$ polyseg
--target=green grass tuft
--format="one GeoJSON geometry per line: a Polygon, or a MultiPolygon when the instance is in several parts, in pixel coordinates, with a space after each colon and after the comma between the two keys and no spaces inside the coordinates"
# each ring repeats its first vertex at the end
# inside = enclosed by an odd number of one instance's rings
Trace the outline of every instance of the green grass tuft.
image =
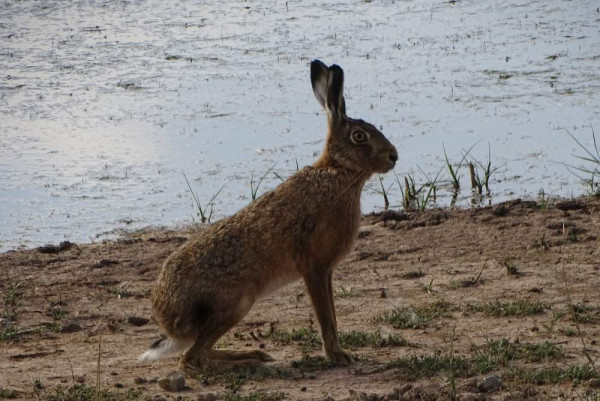
{"type": "Polygon", "coordinates": [[[564,353],[560,347],[553,343],[549,342],[544,342],[536,344],[527,344],[523,345],[511,343],[507,339],[503,339],[492,340],[488,341],[483,347],[476,347],[472,361],[474,368],[477,372],[484,373],[494,370],[499,366],[508,366],[509,362],[515,360],[526,360],[529,362],[537,362],[551,360],[558,360],[564,358],[564,353]]]}
{"type": "Polygon", "coordinates": [[[315,331],[308,328],[298,328],[291,331],[275,331],[271,336],[276,343],[280,345],[287,345],[293,343],[297,344],[301,348],[303,352],[308,352],[320,349],[322,347],[322,343],[319,334],[315,331]]]}
{"type": "Polygon", "coordinates": [[[113,392],[106,390],[101,390],[98,392],[96,388],[88,386],[84,384],[74,384],[73,386],[66,388],[58,386],[51,390],[46,392],[43,396],[43,400],[48,401],[137,401],[146,400],[141,390],[130,389],[124,392],[113,392]]]}
{"type": "MultiPolygon", "coordinates": [[[[407,341],[399,334],[391,334],[384,337],[380,331],[367,332],[361,331],[351,331],[349,332],[339,332],[339,339],[342,347],[352,349],[352,350],[363,347],[371,347],[376,348],[380,347],[401,346],[407,345],[407,341]]],[[[300,328],[289,331],[276,331],[270,336],[277,344],[282,345],[297,344],[304,353],[321,349],[322,343],[319,333],[308,328],[300,328]]]]}
{"type": "Polygon", "coordinates": [[[340,286],[339,287],[337,291],[335,291],[335,297],[340,298],[346,298],[357,297],[360,295],[355,291],[354,291],[352,287],[348,287],[340,286]]]}
{"type": "Polygon", "coordinates": [[[339,335],[340,342],[342,347],[354,350],[358,348],[370,346],[374,348],[396,346],[405,346],[409,343],[399,334],[391,334],[387,336],[382,336],[380,331],[369,332],[357,331],[351,331],[349,332],[340,332],[339,335]]]}
{"type": "Polygon", "coordinates": [[[523,384],[550,385],[575,381],[582,381],[592,379],[600,379],[600,373],[588,364],[584,365],[575,365],[564,367],[542,367],[538,369],[532,368],[517,368],[507,372],[503,375],[504,381],[523,384]]]}
{"type": "Polygon", "coordinates": [[[247,395],[244,395],[233,393],[226,394],[223,399],[225,401],[279,401],[285,399],[285,394],[282,392],[269,392],[255,391],[257,392],[252,392],[247,395]]]}
{"type": "Polygon", "coordinates": [[[578,304],[576,305],[574,304],[570,306],[570,310],[571,320],[576,323],[587,324],[592,324],[600,322],[600,308],[578,304]]]}
{"type": "Polygon", "coordinates": [[[415,356],[400,358],[387,364],[387,368],[398,370],[403,379],[411,381],[435,376],[444,372],[451,372],[454,377],[468,377],[474,374],[469,360],[461,357],[453,356],[430,355],[426,356],[415,356]]]}
{"type": "Polygon", "coordinates": [[[527,316],[541,314],[547,309],[549,309],[549,305],[537,301],[533,301],[519,300],[521,301],[507,302],[500,302],[480,304],[470,304],[466,307],[468,312],[476,313],[476,312],[495,317],[516,316],[527,316]]]}
{"type": "Polygon", "coordinates": [[[14,399],[19,397],[19,395],[17,391],[15,390],[8,389],[1,387],[0,388],[0,399],[14,399]]]}
{"type": "Polygon", "coordinates": [[[18,318],[18,310],[23,293],[21,286],[21,283],[16,283],[12,281],[10,277],[7,277],[4,284],[0,290],[0,297],[2,301],[2,313],[0,316],[7,322],[0,331],[0,342],[11,340],[17,338],[21,333],[18,328],[17,322],[18,318]]]}
{"type": "Polygon", "coordinates": [[[452,305],[443,300],[441,300],[422,307],[398,307],[375,318],[374,321],[387,323],[398,329],[417,329],[425,327],[430,321],[436,318],[445,317],[449,317],[449,312],[453,309],[452,305]]]}

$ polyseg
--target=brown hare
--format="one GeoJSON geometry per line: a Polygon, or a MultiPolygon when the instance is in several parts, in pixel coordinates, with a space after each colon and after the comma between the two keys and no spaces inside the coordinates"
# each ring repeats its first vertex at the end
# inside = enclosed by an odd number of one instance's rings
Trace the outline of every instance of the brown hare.
{"type": "Polygon", "coordinates": [[[327,113],[329,128],[323,153],[313,165],[303,168],[275,189],[265,194],[235,214],[214,224],[198,234],[168,257],[154,287],[152,299],[155,318],[166,336],[152,345],[140,358],[153,359],[183,351],[179,368],[188,372],[198,371],[207,366],[253,366],[273,359],[262,351],[229,351],[213,349],[213,344],[245,316],[256,301],[280,287],[299,278],[304,280],[320,325],[325,354],[334,364],[345,365],[353,362],[353,354],[341,348],[338,338],[332,286],[333,269],[350,251],[357,234],[361,218],[360,197],[364,183],[374,173],[385,173],[394,167],[398,157],[395,147],[372,125],[364,121],[347,117],[343,92],[344,71],[337,65],[328,67],[319,60],[311,62],[311,80],[314,94],[327,113]]]}

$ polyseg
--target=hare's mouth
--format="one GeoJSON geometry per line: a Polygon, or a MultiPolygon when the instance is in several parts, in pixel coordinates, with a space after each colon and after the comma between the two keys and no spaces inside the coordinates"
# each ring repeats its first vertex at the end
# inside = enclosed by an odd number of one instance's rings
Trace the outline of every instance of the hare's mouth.
{"type": "Polygon", "coordinates": [[[386,173],[394,168],[397,162],[381,157],[378,164],[375,169],[376,174],[377,173],[386,173]]]}
{"type": "Polygon", "coordinates": [[[392,151],[378,154],[378,162],[376,168],[376,172],[381,173],[385,173],[391,170],[395,167],[398,157],[396,151],[392,151]]]}

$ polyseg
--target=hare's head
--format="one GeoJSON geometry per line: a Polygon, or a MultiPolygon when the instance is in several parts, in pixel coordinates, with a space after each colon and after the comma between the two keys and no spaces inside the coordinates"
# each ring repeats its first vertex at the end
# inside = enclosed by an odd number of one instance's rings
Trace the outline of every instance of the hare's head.
{"type": "Polygon", "coordinates": [[[346,116],[345,101],[343,95],[343,88],[344,74],[342,69],[336,65],[328,67],[319,60],[314,60],[311,64],[311,80],[314,93],[317,99],[326,111],[328,116],[329,130],[325,151],[328,157],[334,164],[339,165],[354,171],[363,171],[371,173],[385,173],[393,168],[398,158],[397,150],[378,129],[371,124],[359,119],[353,119],[346,116]]]}

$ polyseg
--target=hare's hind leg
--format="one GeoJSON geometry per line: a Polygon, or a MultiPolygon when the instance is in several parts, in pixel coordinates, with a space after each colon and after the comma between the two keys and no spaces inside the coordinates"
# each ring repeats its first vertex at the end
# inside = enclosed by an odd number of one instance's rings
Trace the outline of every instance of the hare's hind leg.
{"type": "Polygon", "coordinates": [[[272,360],[268,355],[260,351],[238,352],[219,350],[214,350],[213,347],[216,342],[245,316],[254,302],[252,299],[245,298],[240,300],[236,306],[223,305],[223,307],[215,310],[211,310],[210,314],[202,318],[196,329],[196,339],[192,347],[187,350],[182,357],[179,364],[181,369],[188,373],[194,373],[201,372],[205,367],[236,366],[255,366],[260,365],[264,361],[272,360]]]}

